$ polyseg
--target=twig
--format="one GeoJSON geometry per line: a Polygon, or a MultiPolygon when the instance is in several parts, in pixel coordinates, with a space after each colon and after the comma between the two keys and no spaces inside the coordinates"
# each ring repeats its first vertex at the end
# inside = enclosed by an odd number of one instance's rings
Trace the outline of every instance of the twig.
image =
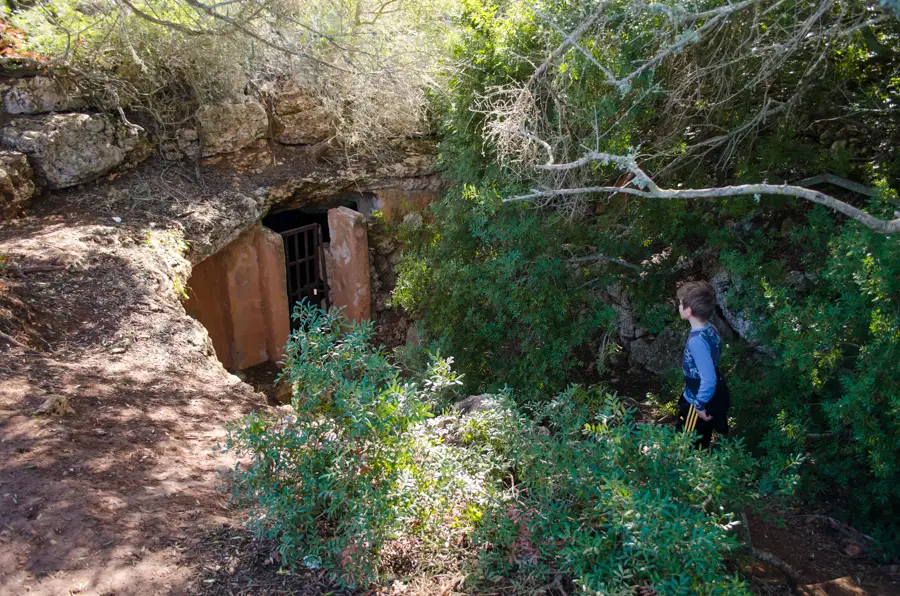
{"type": "Polygon", "coordinates": [[[20,342],[13,337],[1,331],[0,332],[0,339],[3,339],[16,346],[24,349],[28,349],[28,346],[20,342]]]}

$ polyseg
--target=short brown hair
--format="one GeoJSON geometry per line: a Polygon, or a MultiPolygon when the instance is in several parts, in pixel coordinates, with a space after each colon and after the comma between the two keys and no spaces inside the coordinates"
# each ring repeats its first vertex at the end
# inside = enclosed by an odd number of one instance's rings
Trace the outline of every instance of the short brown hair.
{"type": "Polygon", "coordinates": [[[711,284],[705,281],[698,282],[688,282],[682,285],[677,291],[677,297],[684,308],[690,308],[694,316],[707,319],[714,313],[716,302],[715,292],[711,284]]]}

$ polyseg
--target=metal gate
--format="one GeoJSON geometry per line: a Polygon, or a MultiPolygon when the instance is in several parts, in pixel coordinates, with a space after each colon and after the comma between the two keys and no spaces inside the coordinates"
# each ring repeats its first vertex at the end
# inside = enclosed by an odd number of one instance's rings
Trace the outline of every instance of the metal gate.
{"type": "Polygon", "coordinates": [[[323,308],[328,308],[328,293],[320,224],[312,224],[281,232],[284,243],[287,272],[287,287],[289,306],[292,313],[295,304],[305,297],[311,303],[323,308]]]}

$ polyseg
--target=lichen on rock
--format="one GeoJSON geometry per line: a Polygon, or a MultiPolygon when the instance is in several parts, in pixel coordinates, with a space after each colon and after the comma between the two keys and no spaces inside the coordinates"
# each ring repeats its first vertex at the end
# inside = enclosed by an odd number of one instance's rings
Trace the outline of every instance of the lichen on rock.
{"type": "Polygon", "coordinates": [[[197,113],[197,119],[200,125],[200,134],[202,141],[203,157],[224,153],[230,153],[238,151],[265,137],[268,129],[268,119],[265,109],[259,102],[250,100],[241,102],[213,104],[201,106],[197,113]]]}
{"type": "Polygon", "coordinates": [[[29,156],[39,182],[53,189],[60,189],[90,181],[123,165],[136,163],[148,157],[151,152],[144,129],[99,114],[69,113],[17,118],[0,131],[0,137],[4,146],[29,156]]]}
{"type": "Polygon", "coordinates": [[[18,80],[3,94],[3,105],[6,112],[15,115],[65,111],[85,107],[85,101],[72,93],[58,80],[50,77],[38,76],[18,80]]]}
{"type": "Polygon", "coordinates": [[[0,222],[21,215],[29,208],[35,189],[32,169],[25,155],[21,153],[10,151],[0,151],[0,222]]]}

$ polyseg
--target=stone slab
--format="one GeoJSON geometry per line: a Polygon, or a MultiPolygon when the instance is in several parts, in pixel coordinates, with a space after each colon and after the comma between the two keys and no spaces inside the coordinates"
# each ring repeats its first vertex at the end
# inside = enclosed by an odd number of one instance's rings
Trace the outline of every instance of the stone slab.
{"type": "Polygon", "coordinates": [[[344,309],[344,314],[348,319],[356,321],[370,320],[371,316],[371,292],[367,228],[363,215],[344,206],[328,210],[328,221],[330,237],[330,244],[326,254],[326,269],[333,305],[344,309]]]}
{"type": "Polygon", "coordinates": [[[287,291],[286,267],[283,237],[279,234],[263,227],[255,239],[259,263],[260,282],[262,290],[262,304],[267,333],[266,341],[267,345],[268,359],[275,362],[280,361],[284,356],[284,347],[291,332],[287,291]]]}

